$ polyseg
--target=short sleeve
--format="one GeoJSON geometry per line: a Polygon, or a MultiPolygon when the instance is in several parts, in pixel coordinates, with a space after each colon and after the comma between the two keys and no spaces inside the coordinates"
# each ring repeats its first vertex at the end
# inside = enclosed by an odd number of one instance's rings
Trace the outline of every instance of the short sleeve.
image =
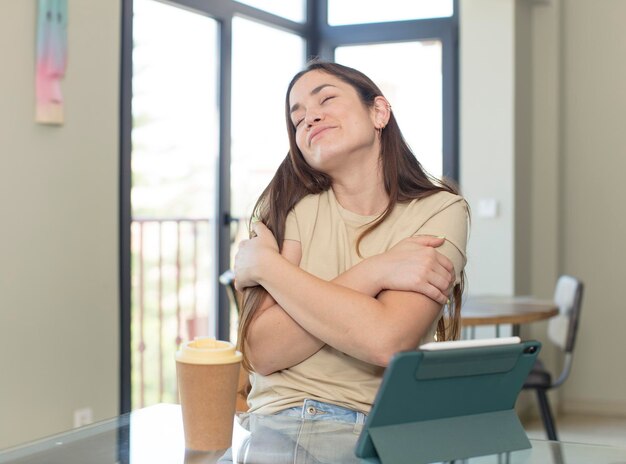
{"type": "Polygon", "coordinates": [[[285,231],[284,240],[293,240],[301,242],[301,237],[297,219],[296,214],[293,208],[288,214],[286,221],[285,227],[285,231]]]}
{"type": "Polygon", "coordinates": [[[427,235],[445,237],[446,242],[440,247],[436,249],[450,260],[454,265],[456,276],[456,283],[460,283],[460,276],[466,264],[466,249],[468,233],[468,227],[469,217],[467,203],[460,197],[458,200],[444,207],[429,219],[414,235],[427,235]]]}

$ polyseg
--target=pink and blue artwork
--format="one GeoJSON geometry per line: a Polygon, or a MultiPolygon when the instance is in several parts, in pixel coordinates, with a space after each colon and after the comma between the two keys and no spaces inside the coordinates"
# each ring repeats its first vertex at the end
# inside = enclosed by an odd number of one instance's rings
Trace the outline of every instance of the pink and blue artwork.
{"type": "Polygon", "coordinates": [[[61,86],[61,81],[65,75],[67,60],[67,0],[38,0],[36,75],[36,121],[45,124],[63,124],[64,120],[63,101],[61,86]]]}

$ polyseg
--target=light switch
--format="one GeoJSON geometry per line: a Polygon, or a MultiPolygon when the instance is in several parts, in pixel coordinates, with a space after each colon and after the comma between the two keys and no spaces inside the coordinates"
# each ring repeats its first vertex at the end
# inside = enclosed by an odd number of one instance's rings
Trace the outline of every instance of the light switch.
{"type": "Polygon", "coordinates": [[[478,205],[478,217],[483,218],[496,218],[498,215],[498,203],[497,199],[493,198],[484,198],[479,200],[478,205]]]}

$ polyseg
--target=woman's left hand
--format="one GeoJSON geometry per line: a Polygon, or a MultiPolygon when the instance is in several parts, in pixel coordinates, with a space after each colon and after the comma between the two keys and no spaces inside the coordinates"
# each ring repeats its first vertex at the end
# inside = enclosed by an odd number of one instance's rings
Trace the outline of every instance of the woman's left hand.
{"type": "Polygon", "coordinates": [[[237,290],[241,291],[246,288],[258,285],[258,278],[263,272],[263,265],[270,261],[266,258],[272,254],[279,255],[279,248],[275,238],[271,231],[261,222],[252,223],[252,231],[254,236],[250,239],[241,241],[239,246],[238,251],[235,257],[234,267],[235,277],[235,286],[237,290]]]}

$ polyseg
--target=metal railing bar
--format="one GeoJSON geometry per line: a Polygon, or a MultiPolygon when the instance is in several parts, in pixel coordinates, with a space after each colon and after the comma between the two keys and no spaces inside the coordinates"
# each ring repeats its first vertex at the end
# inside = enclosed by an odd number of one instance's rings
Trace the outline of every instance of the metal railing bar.
{"type": "Polygon", "coordinates": [[[180,287],[181,289],[181,255],[180,251],[181,247],[181,221],[177,221],[177,230],[176,253],[176,319],[177,327],[176,332],[177,336],[175,342],[177,348],[182,341],[181,320],[180,287]]]}
{"type": "Polygon", "coordinates": [[[198,233],[197,228],[197,222],[192,222],[193,232],[193,312],[194,322],[197,318],[197,285],[198,281],[197,248],[198,233]]]}
{"type": "Polygon", "coordinates": [[[143,408],[145,404],[145,362],[144,355],[145,349],[144,326],[145,305],[144,296],[145,292],[144,283],[144,259],[143,255],[144,231],[143,223],[138,223],[139,229],[139,333],[140,341],[139,339],[140,366],[140,407],[143,408]]]}
{"type": "Polygon", "coordinates": [[[159,391],[159,402],[162,402],[164,388],[163,387],[163,307],[162,303],[163,285],[163,246],[162,248],[163,223],[159,223],[158,234],[159,248],[158,271],[158,338],[159,342],[158,355],[159,391]]]}
{"type": "MultiPolygon", "coordinates": [[[[215,218],[195,218],[173,217],[168,217],[164,218],[158,217],[133,217],[132,222],[142,223],[149,222],[158,222],[162,223],[167,222],[172,222],[205,223],[210,223],[214,222],[215,218]]],[[[239,220],[234,218],[233,220],[239,220]]]]}
{"type": "Polygon", "coordinates": [[[174,342],[178,348],[185,336],[206,334],[206,328],[200,325],[201,313],[204,309],[204,294],[202,266],[205,252],[198,240],[204,240],[211,231],[210,225],[214,220],[195,218],[162,219],[145,217],[131,220],[131,226],[136,246],[134,290],[137,292],[132,320],[135,327],[133,343],[137,343],[138,361],[133,370],[136,381],[133,386],[136,390],[133,395],[139,404],[131,404],[131,408],[144,407],[155,402],[171,401],[171,394],[178,398],[178,390],[168,357],[171,353],[172,331],[176,331],[174,342]],[[154,354],[148,353],[147,348],[154,349],[154,354]],[[156,301],[152,300],[153,290],[156,295],[156,301]],[[156,248],[151,252],[150,247],[156,248]]]}

